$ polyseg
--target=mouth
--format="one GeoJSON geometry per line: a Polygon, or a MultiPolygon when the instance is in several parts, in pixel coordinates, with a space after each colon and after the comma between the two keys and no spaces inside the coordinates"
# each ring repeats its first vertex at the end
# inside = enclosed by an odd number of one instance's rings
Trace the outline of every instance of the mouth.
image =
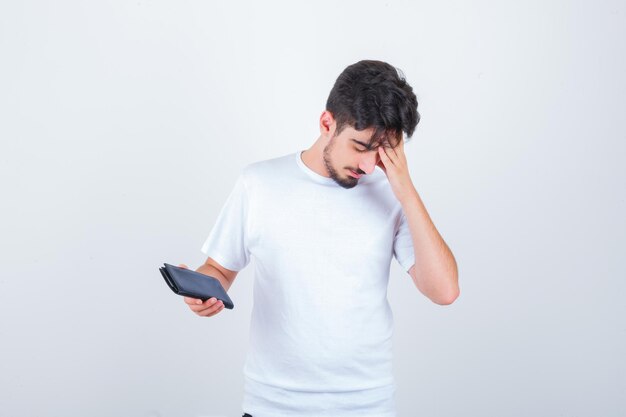
{"type": "Polygon", "coordinates": [[[357,179],[361,177],[363,175],[360,175],[349,169],[348,170],[350,173],[350,175],[357,179]]]}

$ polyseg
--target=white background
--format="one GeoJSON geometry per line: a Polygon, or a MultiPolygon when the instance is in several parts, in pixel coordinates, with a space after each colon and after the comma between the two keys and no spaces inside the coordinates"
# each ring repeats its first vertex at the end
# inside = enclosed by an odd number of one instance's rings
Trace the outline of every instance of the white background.
{"type": "Polygon", "coordinates": [[[406,148],[412,179],[440,233],[453,251],[459,267],[461,295],[451,306],[439,306],[426,299],[394,260],[389,292],[395,318],[394,359],[399,416],[605,416],[626,416],[626,277],[624,263],[626,240],[626,126],[626,8],[623,2],[561,1],[452,2],[410,1],[231,2],[138,0],[125,2],[17,1],[0,3],[0,246],[0,416],[240,416],[253,279],[251,266],[242,271],[229,291],[236,307],[211,318],[198,318],[166,286],[157,269],[165,262],[197,268],[206,258],[199,250],[243,165],[308,148],[319,135],[318,120],[335,79],[346,66],[362,59],[380,59],[401,68],[417,95],[422,119],[406,148]]]}

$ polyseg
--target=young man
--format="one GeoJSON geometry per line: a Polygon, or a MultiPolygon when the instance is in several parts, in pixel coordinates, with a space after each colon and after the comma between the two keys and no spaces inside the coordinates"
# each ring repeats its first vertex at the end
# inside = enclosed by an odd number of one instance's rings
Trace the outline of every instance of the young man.
{"type": "MultiPolygon", "coordinates": [[[[395,257],[422,293],[437,304],[451,304],[459,294],[456,261],[432,223],[410,178],[403,146],[403,132],[410,138],[419,120],[416,96],[399,71],[386,62],[365,60],[349,66],[338,76],[320,119],[320,135],[309,149],[247,165],[241,172],[201,251],[209,257],[197,271],[218,278],[227,291],[238,273],[254,257],[255,272],[249,348],[244,371],[245,378],[244,415],[256,417],[294,416],[305,417],[344,416],[391,417],[396,415],[394,400],[395,387],[392,372],[392,312],[386,296],[391,258],[395,257]]],[[[221,301],[184,298],[191,310],[201,316],[213,316],[224,309],[221,301]]]]}

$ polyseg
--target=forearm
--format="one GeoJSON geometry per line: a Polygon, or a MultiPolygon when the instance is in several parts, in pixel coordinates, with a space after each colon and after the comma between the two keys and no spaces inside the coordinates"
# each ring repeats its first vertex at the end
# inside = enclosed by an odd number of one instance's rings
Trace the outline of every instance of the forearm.
{"type": "Polygon", "coordinates": [[[409,226],[413,244],[415,258],[414,277],[415,284],[419,290],[431,300],[439,304],[449,304],[457,298],[459,293],[457,264],[452,253],[434,225],[415,187],[400,201],[409,226]]]}
{"type": "Polygon", "coordinates": [[[208,264],[204,264],[195,270],[201,273],[215,278],[219,280],[225,291],[228,291],[231,285],[231,282],[216,268],[208,264]]]}

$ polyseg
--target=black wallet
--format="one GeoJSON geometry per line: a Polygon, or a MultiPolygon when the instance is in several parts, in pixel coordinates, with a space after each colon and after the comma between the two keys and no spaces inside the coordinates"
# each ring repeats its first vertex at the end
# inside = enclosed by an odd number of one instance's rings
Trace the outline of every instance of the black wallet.
{"type": "Polygon", "coordinates": [[[234,305],[230,298],[218,279],[198,272],[169,264],[164,262],[164,267],[160,267],[159,269],[168,286],[178,295],[201,299],[203,301],[213,297],[224,302],[224,308],[233,309],[234,305]]]}

